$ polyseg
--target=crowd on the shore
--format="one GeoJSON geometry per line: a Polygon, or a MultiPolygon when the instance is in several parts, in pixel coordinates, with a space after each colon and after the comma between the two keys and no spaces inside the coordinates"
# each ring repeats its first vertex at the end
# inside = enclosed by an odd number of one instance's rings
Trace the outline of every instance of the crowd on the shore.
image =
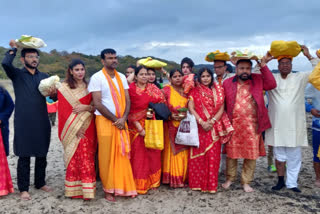
{"type": "Polygon", "coordinates": [[[14,192],[7,160],[9,153],[9,118],[15,108],[13,151],[18,158],[17,169],[17,184],[21,199],[30,200],[29,188],[30,184],[30,158],[35,157],[34,187],[50,193],[53,189],[46,184],[47,153],[50,144],[51,124],[55,125],[55,115],[49,123],[47,104],[58,103],[58,135],[64,149],[63,157],[66,166],[65,185],[65,197],[91,199],[95,197],[97,172],[99,174],[106,200],[115,201],[115,196],[124,196],[135,197],[139,194],[147,194],[148,190],[158,188],[162,182],[173,188],[188,188],[204,192],[215,193],[218,188],[218,176],[225,176],[224,189],[231,188],[237,176],[238,160],[243,159],[241,174],[241,183],[245,192],[255,191],[250,184],[254,178],[257,159],[261,156],[266,156],[265,144],[268,146],[268,170],[277,172],[278,179],[275,185],[269,184],[273,191],[279,191],[285,187],[297,193],[302,192],[298,186],[298,178],[302,161],[302,147],[307,146],[306,111],[310,111],[313,116],[312,125],[315,179],[316,188],[320,188],[320,51],[313,57],[306,46],[300,45],[299,49],[314,67],[312,72],[292,72],[294,55],[281,54],[276,56],[269,52],[260,59],[252,53],[229,53],[217,51],[209,53],[205,59],[213,64],[213,70],[205,66],[194,73],[194,62],[188,57],[183,58],[179,68],[167,71],[162,67],[148,67],[142,63],[128,67],[124,75],[116,70],[118,63],[117,54],[114,49],[105,49],[101,51],[102,69],[91,76],[89,83],[85,80],[86,72],[85,63],[79,59],[71,59],[64,81],[59,88],[52,87],[46,97],[38,89],[40,82],[50,76],[38,70],[40,58],[39,50],[32,48],[21,48],[21,60],[24,68],[17,68],[12,65],[18,49],[17,42],[10,40],[11,49],[7,51],[2,61],[2,65],[8,77],[12,82],[15,95],[15,104],[6,90],[0,86],[0,197],[14,192]],[[272,60],[277,60],[279,73],[272,73],[266,65],[272,60]],[[167,85],[157,81],[157,72],[170,81],[167,85]],[[235,72],[230,69],[229,60],[235,67],[235,72]]]}

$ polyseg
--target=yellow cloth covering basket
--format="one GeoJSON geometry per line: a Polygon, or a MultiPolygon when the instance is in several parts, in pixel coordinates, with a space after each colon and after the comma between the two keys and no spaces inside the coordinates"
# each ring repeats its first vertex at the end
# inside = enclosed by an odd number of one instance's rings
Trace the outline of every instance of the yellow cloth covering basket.
{"type": "Polygon", "coordinates": [[[270,54],[276,58],[277,58],[280,56],[287,56],[296,57],[301,52],[301,48],[299,44],[295,41],[284,41],[280,40],[278,41],[273,41],[271,44],[270,50],[270,54]]]}
{"type": "Polygon", "coordinates": [[[141,59],[138,61],[139,64],[144,66],[148,68],[161,68],[167,66],[167,63],[154,59],[150,58],[152,57],[149,57],[141,59]]]}

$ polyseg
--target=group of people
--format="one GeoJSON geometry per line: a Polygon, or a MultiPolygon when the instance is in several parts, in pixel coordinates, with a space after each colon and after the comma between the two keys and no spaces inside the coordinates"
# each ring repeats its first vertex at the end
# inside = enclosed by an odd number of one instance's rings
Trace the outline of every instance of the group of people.
{"type": "MultiPolygon", "coordinates": [[[[204,192],[215,193],[218,188],[218,180],[221,157],[226,159],[226,166],[222,166],[227,179],[221,186],[227,190],[236,179],[238,160],[243,159],[241,183],[245,192],[255,191],[249,184],[253,180],[257,159],[265,154],[265,144],[273,147],[279,181],[271,188],[276,191],[286,187],[295,192],[300,192],[297,181],[301,165],[301,146],[307,146],[307,135],[305,113],[305,104],[313,115],[314,139],[313,137],[316,184],[320,187],[320,161],[317,155],[320,142],[319,136],[320,92],[316,90],[311,98],[313,103],[305,103],[305,90],[310,72],[292,73],[292,57],[288,56],[277,57],[279,74],[272,74],[266,63],[274,59],[269,53],[261,59],[254,69],[252,60],[248,59],[231,60],[235,67],[235,74],[227,73],[227,62],[229,58],[213,60],[214,71],[208,68],[201,68],[197,73],[193,72],[194,61],[186,57],[181,62],[181,68],[167,72],[161,69],[162,73],[168,77],[170,83],[162,87],[156,80],[155,70],[141,65],[128,67],[126,76],[116,70],[118,63],[116,51],[112,49],[104,49],[101,53],[101,61],[103,68],[92,76],[89,82],[85,80],[86,71],[84,62],[79,59],[74,59],[70,62],[62,87],[50,90],[50,99],[58,102],[58,135],[64,149],[64,160],[66,169],[65,184],[65,197],[91,199],[95,197],[96,187],[96,163],[107,201],[115,201],[115,196],[125,196],[134,197],[159,187],[161,182],[173,188],[187,187],[204,192]],[[166,105],[172,115],[163,123],[164,135],[164,150],[153,149],[145,147],[146,121],[154,119],[155,115],[149,115],[150,103],[166,105]],[[175,143],[180,123],[184,119],[178,111],[186,107],[195,118],[198,127],[199,147],[192,147],[175,143]],[[265,94],[268,94],[268,109],[265,102],[265,94]],[[283,180],[286,169],[286,182],[283,180]]],[[[11,50],[6,53],[2,65],[7,75],[12,81],[15,94],[14,153],[19,157],[17,169],[18,188],[22,199],[30,200],[29,188],[30,184],[30,157],[35,157],[35,187],[49,192],[53,190],[45,183],[46,161],[50,139],[50,126],[46,106],[46,98],[38,90],[39,82],[49,76],[37,69],[40,57],[38,50],[25,48],[21,52],[22,69],[15,68],[12,63],[17,51],[17,47],[15,41],[10,41],[11,50]]],[[[0,169],[5,168],[7,173],[0,175],[0,195],[5,195],[13,191],[12,182],[6,160],[8,153],[8,121],[13,109],[13,102],[5,90],[0,89],[0,102],[4,104],[5,114],[0,113],[0,121],[4,150],[0,144],[0,169]],[[5,95],[2,99],[2,90],[5,95]]],[[[315,67],[319,60],[311,56],[307,47],[301,46],[303,53],[315,67]]],[[[315,68],[313,72],[320,72],[315,68]]]]}

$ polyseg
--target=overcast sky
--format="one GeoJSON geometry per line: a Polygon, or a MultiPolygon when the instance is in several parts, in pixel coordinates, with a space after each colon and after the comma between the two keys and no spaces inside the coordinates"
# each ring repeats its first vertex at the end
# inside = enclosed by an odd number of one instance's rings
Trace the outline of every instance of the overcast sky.
{"type": "MultiPolygon", "coordinates": [[[[300,44],[306,44],[310,49],[311,53],[315,56],[315,51],[320,48],[320,0],[257,0],[253,1],[243,0],[222,0],[218,1],[214,0],[131,0],[19,0],[9,1],[1,0],[0,27],[0,46],[8,47],[9,40],[18,38],[23,34],[31,35],[42,38],[49,46],[43,50],[48,51],[53,49],[79,52],[96,55],[103,49],[110,47],[115,49],[119,55],[131,55],[136,57],[149,56],[154,56],[179,63],[183,57],[187,56],[193,59],[196,64],[205,63],[204,57],[209,52],[216,50],[232,52],[237,49],[241,50],[248,49],[260,54],[264,54],[268,50],[273,40],[296,40],[300,44]]],[[[305,71],[312,68],[305,57],[301,54],[294,61],[293,69],[305,71]]],[[[276,63],[272,62],[269,67],[276,68],[276,63]]]]}

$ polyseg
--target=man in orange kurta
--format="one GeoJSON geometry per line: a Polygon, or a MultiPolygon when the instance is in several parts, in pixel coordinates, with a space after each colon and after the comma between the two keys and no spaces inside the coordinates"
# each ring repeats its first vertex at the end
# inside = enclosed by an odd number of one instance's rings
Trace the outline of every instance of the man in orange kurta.
{"type": "Polygon", "coordinates": [[[252,192],[253,190],[249,185],[253,178],[257,158],[261,155],[265,155],[261,134],[264,130],[271,127],[266,108],[264,104],[263,90],[270,90],[276,87],[276,83],[272,74],[266,65],[269,58],[263,57],[261,64],[261,74],[251,74],[252,62],[248,59],[242,59],[237,61],[236,69],[237,75],[233,78],[227,79],[223,84],[225,90],[226,100],[226,110],[230,119],[232,120],[232,124],[234,131],[232,138],[226,145],[227,159],[227,180],[222,186],[227,189],[232,183],[235,180],[237,171],[237,159],[244,159],[244,161],[241,176],[241,182],[245,192],[252,192]]]}
{"type": "Polygon", "coordinates": [[[127,121],[130,108],[130,100],[127,81],[124,75],[116,71],[115,69],[118,63],[116,53],[113,49],[106,49],[101,52],[101,61],[104,66],[101,71],[94,74],[91,78],[88,88],[89,92],[92,92],[93,103],[96,108],[96,126],[98,142],[98,150],[99,168],[100,176],[105,194],[105,198],[110,201],[115,201],[114,196],[129,196],[133,197],[137,195],[137,193],[130,162],[130,149],[131,149],[127,121]]]}

